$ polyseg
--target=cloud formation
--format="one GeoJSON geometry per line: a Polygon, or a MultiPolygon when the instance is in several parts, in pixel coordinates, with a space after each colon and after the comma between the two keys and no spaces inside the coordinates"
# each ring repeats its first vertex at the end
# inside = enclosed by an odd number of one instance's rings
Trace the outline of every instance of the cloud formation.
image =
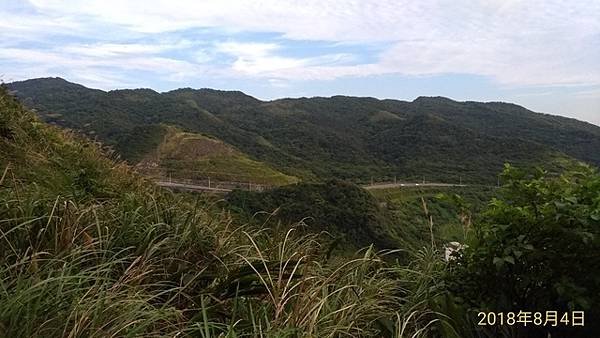
{"type": "Polygon", "coordinates": [[[256,1],[234,0],[127,0],[89,0],[85,1],[35,0],[24,1],[0,0],[0,65],[6,80],[49,75],[62,75],[89,85],[105,88],[120,86],[150,86],[158,81],[184,85],[186,80],[199,78],[263,80],[275,88],[284,88],[292,81],[329,81],[348,78],[365,78],[391,75],[414,77],[464,74],[483,77],[503,88],[580,86],[594,95],[600,80],[600,0],[585,0],[568,2],[553,0],[427,0],[419,1],[397,0],[362,1],[358,0],[264,0],[256,1]]]}
{"type": "MultiPolygon", "coordinates": [[[[341,59],[348,61],[352,57],[339,53],[309,58],[279,55],[280,46],[274,41],[215,42],[212,54],[221,52],[233,56],[227,70],[226,74],[233,75],[288,79],[327,79],[349,76],[364,76],[385,74],[426,75],[450,73],[462,73],[488,76],[504,85],[525,85],[599,84],[600,78],[600,1],[580,1],[574,2],[534,0],[526,1],[505,0],[457,1],[438,0],[428,1],[386,1],[368,2],[355,0],[335,1],[284,1],[280,0],[246,1],[221,0],[195,1],[134,0],[130,1],[102,0],[71,2],[56,0],[30,0],[27,4],[2,15],[9,19],[0,24],[4,36],[39,39],[58,34],[87,39],[91,37],[107,41],[70,46],[62,52],[80,57],[100,57],[121,60],[126,55],[153,55],[178,46],[147,45],[117,41],[197,29],[215,29],[225,34],[238,32],[275,33],[280,35],[279,39],[303,41],[323,41],[356,45],[380,43],[388,46],[370,63],[335,62],[341,59]]],[[[167,60],[168,67],[189,71],[195,67],[185,68],[180,60],[167,60]]],[[[183,44],[178,49],[190,47],[183,44]]]]}

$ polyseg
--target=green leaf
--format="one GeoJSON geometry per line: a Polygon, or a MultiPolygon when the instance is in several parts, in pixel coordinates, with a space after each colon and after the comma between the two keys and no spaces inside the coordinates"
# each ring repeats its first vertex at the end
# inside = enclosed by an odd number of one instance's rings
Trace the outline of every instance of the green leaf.
{"type": "Polygon", "coordinates": [[[578,201],[576,197],[572,196],[570,197],[566,197],[565,200],[572,203],[573,204],[577,204],[578,201]]]}

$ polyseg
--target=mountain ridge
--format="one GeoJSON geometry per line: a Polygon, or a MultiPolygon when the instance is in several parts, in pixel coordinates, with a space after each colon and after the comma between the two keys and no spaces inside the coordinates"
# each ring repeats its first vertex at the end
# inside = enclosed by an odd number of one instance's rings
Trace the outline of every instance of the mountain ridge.
{"type": "Polygon", "coordinates": [[[575,119],[534,112],[512,103],[492,102],[456,101],[448,98],[420,96],[411,102],[407,101],[338,95],[330,97],[292,98],[263,101],[239,91],[183,88],[160,93],[147,89],[105,91],[86,88],[59,78],[16,81],[7,85],[29,108],[35,108],[45,121],[93,135],[122,154],[127,154],[127,145],[120,141],[135,128],[165,124],[180,128],[185,131],[207,134],[234,146],[254,159],[267,163],[285,174],[311,180],[338,178],[365,182],[374,177],[381,180],[397,177],[404,179],[426,178],[432,180],[457,181],[464,178],[474,183],[492,183],[505,162],[528,165],[546,164],[550,167],[568,158],[600,165],[600,156],[593,149],[600,149],[600,127],[575,119]]]}
{"type": "Polygon", "coordinates": [[[421,95],[412,100],[413,101],[391,98],[381,98],[370,96],[358,96],[342,94],[337,94],[329,96],[309,96],[287,97],[282,97],[271,99],[260,99],[244,92],[239,90],[233,90],[219,89],[207,87],[194,88],[190,87],[183,87],[162,91],[158,91],[149,87],[119,88],[107,90],[89,87],[68,80],[62,77],[44,77],[21,80],[4,83],[9,87],[18,86],[29,83],[50,81],[59,84],[73,85],[77,87],[107,93],[115,92],[140,91],[144,91],[153,92],[157,94],[166,94],[185,91],[200,92],[209,92],[222,93],[241,94],[245,96],[264,103],[268,103],[277,101],[294,100],[319,99],[349,98],[354,99],[364,99],[385,102],[387,101],[399,103],[413,103],[425,100],[443,100],[456,103],[473,103],[489,105],[498,104],[511,106],[526,110],[528,112],[572,120],[598,127],[594,124],[587,121],[581,120],[571,117],[541,112],[534,111],[516,103],[504,101],[475,101],[469,100],[461,101],[448,97],[437,95],[421,95]]]}

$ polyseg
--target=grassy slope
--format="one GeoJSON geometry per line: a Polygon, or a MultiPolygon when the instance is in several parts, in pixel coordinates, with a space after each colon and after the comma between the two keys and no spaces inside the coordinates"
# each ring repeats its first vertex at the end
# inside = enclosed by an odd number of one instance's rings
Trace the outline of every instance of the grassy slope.
{"type": "Polygon", "coordinates": [[[263,102],[239,92],[183,89],[160,94],[150,90],[123,90],[107,92],[92,90],[58,79],[40,79],[11,84],[25,102],[38,110],[45,120],[96,135],[107,144],[112,145],[129,159],[136,159],[136,151],[128,151],[126,140],[139,133],[139,128],[163,123],[179,127],[192,132],[208,134],[232,145],[255,160],[267,163],[281,172],[307,180],[328,178],[351,179],[355,181],[382,180],[396,176],[401,179],[416,179],[425,175],[428,180],[455,182],[462,176],[464,182],[495,184],[496,175],[507,161],[518,165],[546,163],[561,153],[596,164],[600,163],[600,158],[595,150],[600,147],[600,128],[575,120],[534,113],[515,105],[497,103],[457,102],[442,98],[420,98],[412,102],[349,97],[287,99],[263,102]]]}
{"type": "Polygon", "coordinates": [[[416,242],[427,243],[431,239],[429,217],[430,215],[433,222],[434,237],[437,243],[441,245],[451,241],[465,242],[465,220],[461,218],[461,214],[470,215],[474,219],[478,213],[483,210],[492,197],[495,197],[497,192],[495,187],[479,186],[471,186],[467,187],[452,187],[432,188],[416,187],[370,190],[376,199],[384,204],[396,224],[403,224],[405,229],[405,237],[409,236],[416,242]]]}
{"type": "Polygon", "coordinates": [[[157,144],[142,157],[138,166],[143,172],[153,176],[203,180],[210,178],[214,180],[248,182],[271,185],[283,185],[297,182],[296,178],[281,173],[260,162],[253,160],[238,150],[218,140],[204,135],[184,132],[177,128],[168,126],[160,126],[162,131],[159,135],[162,141],[157,144]]]}
{"type": "Polygon", "coordinates": [[[419,256],[412,267],[430,270],[428,278],[410,269],[395,269],[370,250],[353,260],[337,258],[327,261],[314,235],[235,225],[227,214],[208,207],[201,199],[168,193],[135,176],[126,165],[112,161],[94,144],[40,122],[0,88],[0,221],[0,336],[13,337],[172,337],[257,336],[276,337],[302,335],[309,336],[391,336],[407,323],[402,320],[415,310],[423,314],[408,321],[408,332],[418,332],[432,317],[422,300],[429,296],[419,290],[432,290],[432,271],[439,271],[441,265],[432,253],[419,256]]]}

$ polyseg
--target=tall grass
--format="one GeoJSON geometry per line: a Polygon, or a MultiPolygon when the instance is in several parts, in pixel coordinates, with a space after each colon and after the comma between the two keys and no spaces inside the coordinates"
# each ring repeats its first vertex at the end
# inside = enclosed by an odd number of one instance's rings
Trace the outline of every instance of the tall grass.
{"type": "Polygon", "coordinates": [[[294,227],[285,232],[234,225],[226,213],[214,216],[216,211],[203,201],[192,203],[180,197],[158,192],[145,195],[124,195],[121,199],[84,204],[61,197],[43,200],[23,187],[12,186],[1,189],[0,197],[2,221],[0,237],[1,263],[0,329],[3,336],[32,337],[211,336],[377,336],[387,332],[380,323],[400,318],[403,332],[419,332],[427,329],[420,323],[432,320],[414,311],[428,312],[420,299],[427,299],[431,281],[425,278],[431,271],[400,269],[369,248],[352,260],[335,259],[324,264],[317,234],[299,235],[294,227]]]}
{"type": "Polygon", "coordinates": [[[355,337],[361,336],[424,337],[433,333],[443,319],[432,309],[432,302],[439,294],[440,255],[431,248],[416,255],[411,266],[401,266],[386,252],[376,252],[370,247],[351,257],[326,258],[327,247],[321,247],[319,234],[305,233],[302,222],[284,230],[237,223],[219,204],[199,196],[177,195],[158,189],[135,174],[126,166],[111,160],[95,145],[41,124],[0,89],[0,166],[0,337],[355,337]]]}

